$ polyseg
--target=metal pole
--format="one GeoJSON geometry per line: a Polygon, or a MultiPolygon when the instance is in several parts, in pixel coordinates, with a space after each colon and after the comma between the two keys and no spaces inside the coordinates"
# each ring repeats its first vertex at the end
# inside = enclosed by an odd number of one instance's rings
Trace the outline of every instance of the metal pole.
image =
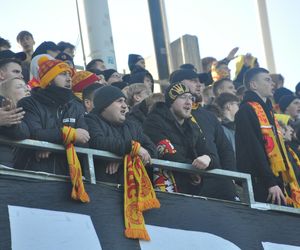
{"type": "Polygon", "coordinates": [[[76,0],[76,5],[77,15],[79,27],[80,38],[81,42],[82,50],[83,58],[84,66],[86,69],[86,58],[84,46],[82,33],[81,26],[80,16],[79,11],[78,4],[78,0],[76,0]]]}
{"type": "Polygon", "coordinates": [[[151,21],[152,32],[154,43],[156,59],[158,70],[159,79],[161,80],[170,78],[169,77],[169,70],[167,50],[166,34],[164,28],[165,25],[166,27],[166,19],[163,18],[163,0],[148,0],[148,4],[150,17],[151,21]],[[165,20],[165,24],[164,26],[164,22],[165,20]]]}
{"type": "Polygon", "coordinates": [[[274,58],[272,46],[271,36],[269,24],[267,11],[266,0],[257,0],[257,5],[259,17],[259,19],[263,41],[264,49],[266,60],[267,66],[268,68],[271,73],[276,73],[276,70],[274,58]]]}

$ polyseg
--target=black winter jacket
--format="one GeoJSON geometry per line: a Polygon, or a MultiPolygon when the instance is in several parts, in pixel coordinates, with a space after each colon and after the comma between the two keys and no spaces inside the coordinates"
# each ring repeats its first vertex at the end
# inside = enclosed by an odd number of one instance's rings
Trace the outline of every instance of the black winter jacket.
{"type": "Polygon", "coordinates": [[[255,112],[248,102],[257,102],[262,106],[266,114],[271,125],[275,128],[271,101],[267,99],[266,104],[255,92],[247,91],[241,104],[240,108],[235,117],[236,129],[236,150],[237,166],[239,171],[251,174],[255,198],[257,201],[266,202],[268,192],[268,188],[277,185],[282,186],[282,181],[280,177],[276,177],[272,172],[268,157],[265,150],[265,142],[262,135],[259,121],[255,112]]]}
{"type": "MultiPolygon", "coordinates": [[[[74,128],[82,128],[88,130],[87,126],[84,119],[84,115],[83,111],[75,97],[70,90],[53,86],[50,88],[32,90],[32,96],[23,98],[18,104],[26,113],[23,121],[27,124],[30,132],[30,139],[45,141],[59,144],[63,144],[62,133],[61,129],[64,125],[73,127],[74,128]]],[[[65,153],[51,153],[49,158],[38,161],[35,158],[35,151],[31,150],[19,150],[17,157],[16,168],[28,170],[41,171],[64,175],[68,175],[68,167],[65,153]]],[[[77,145],[81,147],[85,145],[77,145]]]]}
{"type": "MultiPolygon", "coordinates": [[[[124,156],[130,152],[132,148],[132,142],[133,140],[138,142],[148,151],[151,156],[155,158],[157,156],[155,147],[151,141],[143,132],[141,127],[133,122],[126,120],[123,124],[119,125],[114,125],[110,123],[93,111],[85,116],[86,122],[88,124],[90,136],[91,138],[89,142],[90,146],[95,149],[103,150],[111,152],[116,154],[120,156],[124,156]]],[[[96,176],[97,180],[112,182],[123,183],[123,171],[119,170],[116,174],[112,175],[105,174],[105,166],[107,165],[107,161],[97,161],[96,166],[96,176]]]]}
{"type": "MultiPolygon", "coordinates": [[[[216,155],[216,159],[214,163],[215,168],[218,168],[227,170],[236,171],[236,166],[234,154],[233,149],[230,143],[225,134],[221,124],[214,114],[201,107],[196,108],[198,109],[193,109],[192,114],[197,123],[200,127],[203,132],[206,139],[208,150],[216,155]]],[[[232,200],[236,200],[236,193],[234,185],[231,180],[222,178],[206,177],[205,182],[201,191],[200,195],[219,199],[232,200]]]]}
{"type": "Polygon", "coordinates": [[[127,115],[127,119],[131,121],[136,123],[137,124],[141,127],[143,126],[143,123],[147,117],[148,113],[148,109],[146,105],[145,101],[142,101],[142,102],[132,107],[132,108],[128,114],[127,115]]]}
{"type": "Polygon", "coordinates": [[[236,170],[234,154],[233,149],[230,143],[225,134],[220,122],[218,120],[215,115],[208,111],[200,107],[196,109],[193,109],[192,114],[198,124],[202,130],[206,139],[209,150],[214,153],[217,157],[215,164],[215,168],[219,168],[234,171],[236,170]]]}
{"type": "MultiPolygon", "coordinates": [[[[206,146],[206,141],[197,124],[191,121],[191,119],[186,120],[181,127],[165,103],[157,103],[155,107],[148,116],[144,123],[143,127],[145,132],[158,147],[161,141],[168,139],[176,151],[173,153],[160,154],[160,158],[171,161],[186,163],[192,163],[197,157],[205,154],[211,156],[211,163],[209,168],[213,168],[216,157],[213,153],[208,150],[206,146]]],[[[191,178],[190,174],[175,172],[173,170],[173,173],[179,192],[198,194],[194,192],[201,190],[198,188],[196,189],[191,183],[191,178]]]]}

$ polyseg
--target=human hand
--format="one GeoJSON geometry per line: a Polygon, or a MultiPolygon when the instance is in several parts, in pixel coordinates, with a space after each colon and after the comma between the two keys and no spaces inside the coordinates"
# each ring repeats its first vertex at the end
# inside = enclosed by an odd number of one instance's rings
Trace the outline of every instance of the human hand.
{"type": "Polygon", "coordinates": [[[111,174],[109,175],[115,174],[118,170],[120,163],[118,162],[110,162],[106,167],[106,174],[111,174]]]}
{"type": "Polygon", "coordinates": [[[21,107],[19,108],[17,108],[11,109],[11,106],[5,106],[0,108],[0,126],[9,126],[21,123],[25,113],[21,107]]]}
{"type": "Polygon", "coordinates": [[[193,161],[192,166],[202,170],[206,169],[209,165],[211,161],[211,158],[207,155],[203,155],[198,157],[193,161]]]}
{"type": "Polygon", "coordinates": [[[141,146],[139,150],[138,155],[140,156],[142,161],[144,165],[151,164],[151,157],[147,150],[141,146]]]}
{"type": "Polygon", "coordinates": [[[40,162],[41,159],[44,159],[49,158],[49,157],[51,153],[50,151],[38,151],[35,153],[35,157],[38,162],[40,162]]]}
{"type": "Polygon", "coordinates": [[[226,58],[227,58],[228,61],[230,61],[237,57],[235,54],[236,54],[239,49],[239,47],[236,47],[232,49],[229,53],[226,58]]]}
{"type": "Polygon", "coordinates": [[[282,201],[285,206],[286,204],[286,200],[284,195],[281,189],[278,185],[274,186],[273,186],[268,189],[269,195],[268,193],[267,201],[271,201],[272,204],[276,204],[281,205],[281,203],[282,201]]]}
{"type": "Polygon", "coordinates": [[[90,138],[89,133],[87,130],[81,128],[77,128],[76,131],[76,139],[75,141],[80,143],[84,143],[83,144],[88,142],[90,138]]]}

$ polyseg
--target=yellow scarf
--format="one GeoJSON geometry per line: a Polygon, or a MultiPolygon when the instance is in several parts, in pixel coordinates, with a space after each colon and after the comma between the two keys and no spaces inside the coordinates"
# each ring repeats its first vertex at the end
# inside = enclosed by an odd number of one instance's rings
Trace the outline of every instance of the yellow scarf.
{"type": "Polygon", "coordinates": [[[69,169],[71,180],[73,186],[71,196],[74,200],[79,200],[82,202],[89,202],[90,200],[88,194],[86,193],[82,179],[82,173],[81,166],[79,161],[75,150],[74,143],[76,139],[76,129],[73,128],[68,126],[64,126],[62,129],[64,145],[66,146],[67,160],[69,165],[69,169]]]}
{"type": "MultiPolygon", "coordinates": [[[[258,118],[260,124],[261,130],[265,144],[265,150],[267,154],[270,163],[273,174],[278,177],[280,172],[283,179],[285,185],[289,185],[291,192],[291,198],[285,190],[285,194],[288,204],[292,205],[297,208],[300,208],[300,191],[299,187],[294,171],[290,162],[288,159],[286,148],[284,144],[283,138],[280,132],[278,132],[278,138],[278,142],[277,140],[270,123],[265,112],[260,104],[256,102],[248,102],[254,110],[258,118]],[[278,143],[279,142],[283,152],[282,156],[278,143]],[[285,164],[284,157],[286,159],[287,167],[285,164]]],[[[275,117],[274,118],[277,131],[281,131],[280,130],[278,123],[275,117]]]]}
{"type": "Polygon", "coordinates": [[[72,93],[76,96],[81,100],[82,100],[82,92],[74,92],[72,93]]]}
{"type": "Polygon", "coordinates": [[[151,182],[148,176],[144,166],[138,154],[140,147],[140,143],[133,141],[132,144],[132,148],[131,152],[124,157],[124,209],[125,231],[125,236],[129,238],[138,239],[150,240],[150,238],[145,227],[145,223],[144,218],[142,212],[149,209],[154,208],[159,208],[160,204],[153,189],[151,182]]]}

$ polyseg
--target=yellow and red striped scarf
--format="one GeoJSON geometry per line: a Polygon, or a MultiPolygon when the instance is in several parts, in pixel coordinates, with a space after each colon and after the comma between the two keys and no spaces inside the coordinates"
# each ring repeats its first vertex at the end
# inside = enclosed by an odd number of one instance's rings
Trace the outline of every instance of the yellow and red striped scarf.
{"type": "Polygon", "coordinates": [[[153,189],[152,185],[144,166],[143,163],[138,154],[140,147],[140,143],[133,141],[132,144],[132,148],[131,152],[124,157],[124,209],[125,231],[125,236],[129,238],[138,239],[150,240],[150,238],[145,227],[145,223],[144,218],[142,212],[149,209],[154,208],[159,208],[160,204],[153,189]]]}
{"type": "Polygon", "coordinates": [[[69,169],[71,180],[73,186],[71,196],[74,200],[79,200],[82,202],[89,202],[90,200],[88,194],[86,193],[82,179],[82,173],[81,166],[76,153],[74,145],[76,138],[76,129],[73,128],[68,126],[64,126],[62,129],[63,137],[64,144],[66,148],[67,160],[69,165],[69,169]]]}
{"type": "Polygon", "coordinates": [[[274,116],[275,123],[278,133],[278,142],[277,140],[270,123],[265,112],[260,104],[256,102],[248,102],[255,112],[258,118],[260,124],[261,130],[265,144],[265,150],[267,154],[271,167],[273,174],[278,177],[280,172],[283,179],[285,185],[289,185],[291,192],[291,197],[285,192],[286,199],[288,204],[292,205],[296,208],[300,208],[300,189],[292,166],[288,158],[287,152],[279,126],[277,121],[274,116]],[[284,155],[282,155],[279,147],[278,143],[280,143],[284,155]],[[285,163],[284,158],[286,159],[287,167],[285,163]]]}

